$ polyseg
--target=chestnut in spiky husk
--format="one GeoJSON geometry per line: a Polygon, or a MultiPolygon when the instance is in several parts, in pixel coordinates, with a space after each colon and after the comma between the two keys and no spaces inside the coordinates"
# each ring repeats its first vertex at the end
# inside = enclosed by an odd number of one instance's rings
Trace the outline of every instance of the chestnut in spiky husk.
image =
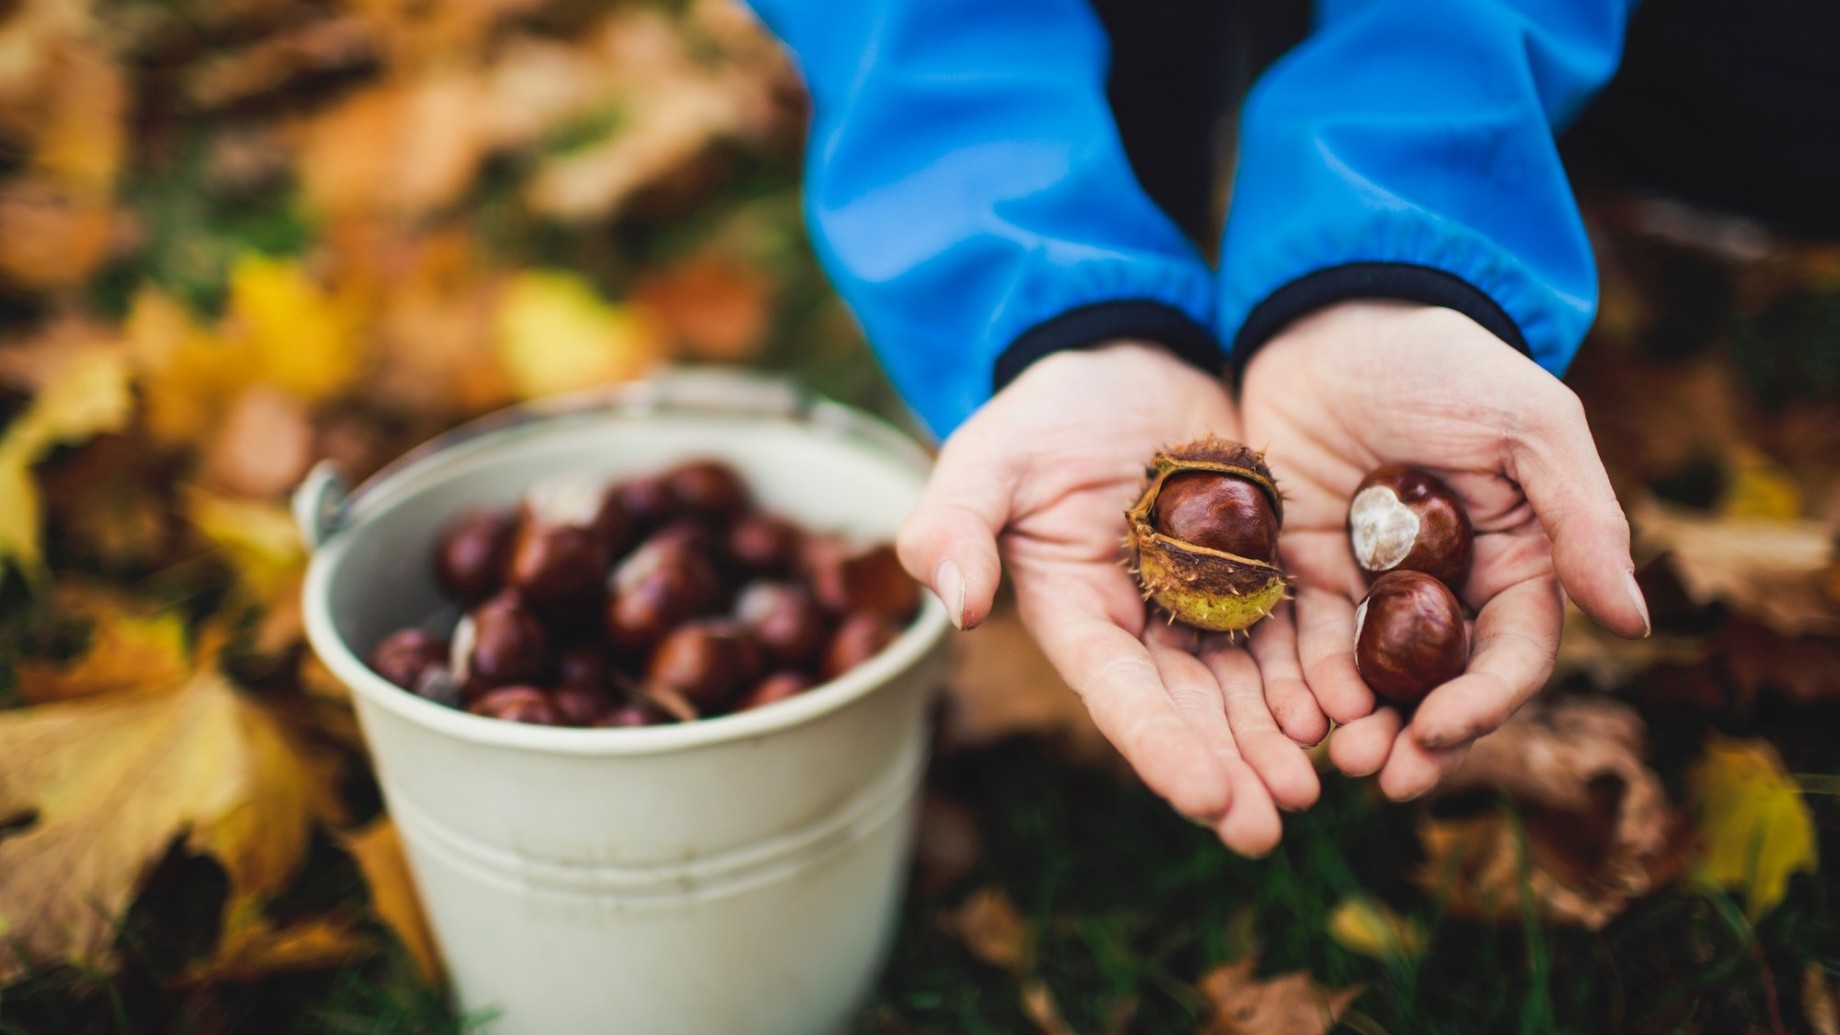
{"type": "Polygon", "coordinates": [[[1147,471],[1148,482],[1136,504],[1126,514],[1134,572],[1147,597],[1177,620],[1202,630],[1243,631],[1267,616],[1286,595],[1286,579],[1276,564],[1277,534],[1282,522],[1282,501],[1262,454],[1236,442],[1211,436],[1155,454],[1147,471]]]}
{"type": "Polygon", "coordinates": [[[1356,612],[1355,658],[1358,674],[1378,696],[1391,703],[1407,707],[1415,705],[1437,687],[1461,675],[1468,660],[1468,636],[1461,604],[1441,581],[1422,572],[1389,571],[1376,580],[1356,612]]]}

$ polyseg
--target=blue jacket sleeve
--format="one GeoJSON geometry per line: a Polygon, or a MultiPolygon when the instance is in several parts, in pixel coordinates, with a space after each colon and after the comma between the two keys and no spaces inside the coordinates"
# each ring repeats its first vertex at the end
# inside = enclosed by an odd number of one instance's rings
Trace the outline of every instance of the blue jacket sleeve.
{"type": "Polygon", "coordinates": [[[1292,319],[1321,304],[1356,297],[1399,297],[1463,310],[1558,375],[1566,368],[1595,315],[1597,288],[1592,252],[1552,136],[1614,74],[1633,0],[1323,0],[1314,34],[1272,67],[1250,94],[1242,116],[1239,166],[1223,246],[1219,327],[1239,361],[1292,319]]]}
{"type": "Polygon", "coordinates": [[[899,391],[937,433],[946,434],[1030,360],[1051,351],[1120,336],[1150,337],[1218,368],[1225,359],[1212,333],[1215,280],[1202,258],[1136,183],[1104,94],[1110,45],[1087,0],[751,0],[764,21],[793,50],[815,104],[805,171],[805,206],[820,260],[859,320],[899,391]]]}

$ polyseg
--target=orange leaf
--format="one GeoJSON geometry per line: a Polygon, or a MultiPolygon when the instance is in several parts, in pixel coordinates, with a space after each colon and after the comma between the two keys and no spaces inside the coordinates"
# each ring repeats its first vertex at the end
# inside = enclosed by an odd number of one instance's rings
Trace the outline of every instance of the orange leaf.
{"type": "Polygon", "coordinates": [[[1359,986],[1334,990],[1316,984],[1307,973],[1299,971],[1262,981],[1255,977],[1256,960],[1249,957],[1217,968],[1200,979],[1199,988],[1213,1006],[1214,1016],[1201,1030],[1201,1035],[1327,1035],[1362,990],[1359,986]]]}
{"type": "Polygon", "coordinates": [[[53,602],[55,611],[85,620],[91,626],[89,647],[73,665],[59,665],[21,661],[14,666],[19,692],[28,703],[38,704],[100,694],[173,685],[190,671],[184,617],[175,610],[154,610],[105,586],[66,582],[58,585],[53,602]]]}
{"type": "Polygon", "coordinates": [[[443,969],[403,855],[398,833],[392,821],[384,816],[365,828],[345,835],[344,846],[358,862],[369,884],[372,905],[379,916],[395,933],[415,963],[419,974],[430,983],[439,980],[443,969]]]}

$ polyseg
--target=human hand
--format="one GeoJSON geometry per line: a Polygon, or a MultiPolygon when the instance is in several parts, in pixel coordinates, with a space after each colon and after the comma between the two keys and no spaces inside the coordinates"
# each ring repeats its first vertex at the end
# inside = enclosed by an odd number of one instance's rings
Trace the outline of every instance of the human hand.
{"type": "Polygon", "coordinates": [[[1281,682],[1266,684],[1272,712],[1292,735],[1317,728],[1324,714],[1341,724],[1329,741],[1330,760],[1352,776],[1378,772],[1381,790],[1394,799],[1417,797],[1454,769],[1473,740],[1503,724],[1551,675],[1563,621],[1561,585],[1590,617],[1617,634],[1633,637],[1648,633],[1647,608],[1633,578],[1628,524],[1612,490],[1576,395],[1530,360],[1455,310],[1395,302],[1344,302],[1291,324],[1251,358],[1242,380],[1241,406],[1249,443],[1264,447],[1287,500],[1279,553],[1294,582],[1297,643],[1308,691],[1281,682]],[[1474,564],[1459,596],[1476,614],[1466,673],[1431,692],[1405,728],[1396,708],[1380,707],[1353,665],[1354,608],[1367,586],[1351,552],[1345,525],[1350,497],[1365,473],[1389,461],[1410,464],[1437,474],[1462,501],[1475,528],[1474,564]]]}
{"type": "Polygon", "coordinates": [[[1056,353],[1033,364],[947,439],[920,504],[899,534],[898,547],[905,568],[943,600],[955,624],[970,629],[988,615],[1000,578],[999,545],[1016,593],[1021,616],[1063,678],[1079,693],[1097,725],[1151,788],[1186,816],[1211,826],[1230,848],[1249,855],[1267,853],[1280,839],[1278,808],[1301,809],[1313,803],[1320,786],[1299,746],[1279,731],[1267,708],[1262,683],[1289,681],[1303,692],[1287,615],[1266,620],[1247,648],[1148,618],[1141,592],[1122,564],[1123,513],[1141,489],[1146,463],[1157,449],[1209,432],[1236,438],[1239,424],[1224,384],[1156,347],[1125,342],[1090,350],[1056,353]]]}

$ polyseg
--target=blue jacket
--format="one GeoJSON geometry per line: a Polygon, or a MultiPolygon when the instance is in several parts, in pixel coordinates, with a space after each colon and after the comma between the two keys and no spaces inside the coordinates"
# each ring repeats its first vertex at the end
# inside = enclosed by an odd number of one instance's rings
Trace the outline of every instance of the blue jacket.
{"type": "Polygon", "coordinates": [[[1211,367],[1254,348],[1292,318],[1329,301],[1354,297],[1396,297],[1459,308],[1557,374],[1564,370],[1594,316],[1597,294],[1592,253],[1552,137],[1614,72],[1633,0],[1320,0],[1314,33],[1265,74],[1247,99],[1240,126],[1239,163],[1218,269],[1212,269],[1137,184],[1107,103],[1108,40],[1086,0],[751,0],[766,22],[793,50],[814,100],[804,199],[819,256],[903,395],[935,431],[944,436],[1028,362],[1049,352],[1122,336],[1148,337],[1211,367]]]}

